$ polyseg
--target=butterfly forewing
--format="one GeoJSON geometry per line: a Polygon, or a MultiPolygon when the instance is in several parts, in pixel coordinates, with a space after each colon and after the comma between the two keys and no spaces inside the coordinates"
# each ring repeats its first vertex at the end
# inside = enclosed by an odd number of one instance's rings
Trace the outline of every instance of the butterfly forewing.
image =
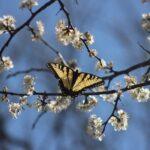
{"type": "Polygon", "coordinates": [[[49,68],[53,71],[56,76],[56,77],[62,81],[63,85],[66,89],[71,89],[72,87],[73,74],[73,70],[67,67],[68,66],[63,66],[59,64],[52,63],[48,63],[48,68],[49,68]]]}

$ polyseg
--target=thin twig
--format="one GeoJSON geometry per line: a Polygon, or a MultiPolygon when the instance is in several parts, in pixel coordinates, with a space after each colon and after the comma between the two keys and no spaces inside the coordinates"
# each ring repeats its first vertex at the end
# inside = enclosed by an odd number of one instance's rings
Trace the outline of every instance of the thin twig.
{"type": "MultiPolygon", "coordinates": [[[[44,39],[43,39],[41,36],[39,40],[46,46],[56,54],[60,59],[64,65],[68,65],[67,64],[61,53],[52,46],[44,39]]],[[[36,34],[34,30],[31,26],[28,26],[29,29],[32,34],[36,37],[36,34]]]]}
{"type": "Polygon", "coordinates": [[[66,17],[68,22],[68,26],[71,28],[73,28],[70,17],[70,15],[64,5],[62,1],[61,0],[57,0],[60,6],[60,11],[61,9],[64,13],[66,17]]]}
{"type": "Polygon", "coordinates": [[[51,0],[49,1],[42,6],[36,11],[32,13],[31,17],[28,19],[21,25],[17,28],[16,28],[12,34],[10,34],[10,36],[6,42],[4,44],[0,50],[0,57],[2,61],[2,54],[6,48],[7,46],[8,48],[8,46],[13,38],[14,38],[16,34],[26,26],[30,24],[30,23],[36,16],[37,15],[44,10],[54,3],[56,0],[51,0]]]}
{"type": "Polygon", "coordinates": [[[150,59],[147,60],[132,66],[126,69],[119,71],[115,71],[115,73],[112,73],[114,74],[108,76],[102,77],[104,80],[107,79],[109,80],[110,78],[114,78],[121,75],[125,74],[129,74],[130,72],[135,70],[138,69],[142,68],[143,67],[150,66],[150,59]]]}
{"type": "Polygon", "coordinates": [[[150,51],[146,49],[143,45],[138,42],[138,44],[142,49],[143,50],[148,54],[150,55],[150,51]]]}
{"type": "Polygon", "coordinates": [[[120,94],[118,94],[117,98],[116,98],[114,106],[112,112],[107,119],[103,124],[103,126],[102,135],[104,133],[109,121],[112,116],[114,116],[115,113],[117,109],[118,103],[120,99],[120,94]]]}
{"type": "Polygon", "coordinates": [[[33,123],[32,128],[33,130],[35,128],[39,120],[46,112],[47,111],[44,111],[40,113],[37,117],[33,123]]]}

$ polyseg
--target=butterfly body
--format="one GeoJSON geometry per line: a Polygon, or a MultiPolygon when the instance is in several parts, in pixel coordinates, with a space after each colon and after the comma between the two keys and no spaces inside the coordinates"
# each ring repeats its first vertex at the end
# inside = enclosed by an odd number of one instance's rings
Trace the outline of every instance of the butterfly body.
{"type": "Polygon", "coordinates": [[[99,77],[88,73],[80,72],[77,70],[75,71],[69,67],[55,63],[48,63],[47,66],[54,74],[57,79],[58,77],[59,82],[59,86],[60,86],[62,92],[66,95],[76,96],[80,94],[83,91],[88,88],[89,88],[103,84],[103,80],[99,77]]]}

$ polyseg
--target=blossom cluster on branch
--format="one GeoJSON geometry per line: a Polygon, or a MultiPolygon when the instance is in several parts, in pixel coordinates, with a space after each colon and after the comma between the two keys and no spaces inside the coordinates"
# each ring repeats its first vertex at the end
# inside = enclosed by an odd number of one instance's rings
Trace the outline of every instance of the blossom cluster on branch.
{"type": "MultiPolygon", "coordinates": [[[[106,120],[94,114],[89,117],[87,124],[87,133],[94,138],[101,141],[105,135],[104,133],[107,125],[110,124],[114,129],[116,131],[126,130],[128,126],[128,114],[124,110],[119,107],[119,103],[123,96],[124,92],[128,92],[131,96],[134,99],[138,102],[148,102],[150,99],[150,90],[144,86],[150,85],[150,59],[129,67],[129,68],[118,71],[114,70],[114,64],[111,62],[107,62],[102,58],[98,58],[98,53],[96,49],[90,47],[94,42],[94,36],[88,32],[83,33],[78,29],[72,25],[69,12],[66,9],[62,1],[60,0],[50,0],[35,11],[32,10],[35,6],[39,5],[38,1],[34,0],[22,0],[20,7],[22,9],[27,9],[31,14],[30,18],[26,20],[23,24],[18,27],[16,27],[15,23],[16,21],[13,16],[9,15],[5,15],[0,18],[0,37],[4,34],[10,35],[0,50],[0,74],[14,67],[13,62],[9,56],[5,57],[3,53],[6,48],[17,33],[26,27],[31,34],[32,41],[40,41],[52,51],[56,54],[57,58],[55,62],[70,66],[74,71],[78,67],[78,63],[72,60],[70,61],[65,61],[62,54],[50,45],[43,37],[44,33],[45,33],[44,24],[41,20],[35,20],[36,27],[31,26],[31,21],[40,13],[51,5],[57,2],[59,5],[61,10],[67,18],[59,21],[56,25],[55,29],[57,40],[65,46],[70,45],[79,50],[86,49],[90,58],[95,58],[96,60],[95,70],[99,71],[103,71],[105,75],[102,77],[105,82],[105,84],[92,89],[92,92],[84,92],[80,94],[86,98],[81,101],[75,106],[78,111],[91,112],[98,105],[99,99],[103,99],[104,101],[112,104],[113,106],[112,112],[106,120]],[[144,68],[146,71],[142,76],[140,81],[137,80],[136,77],[130,74],[131,72],[140,68],[144,68]],[[112,80],[124,74],[121,84],[112,84],[112,80]],[[121,85],[123,81],[125,84],[121,85]],[[97,94],[100,97],[96,97],[97,94]]],[[[8,109],[13,118],[17,118],[26,107],[33,108],[40,112],[48,112],[59,113],[67,109],[71,105],[74,100],[71,94],[66,96],[62,93],[37,92],[35,86],[36,78],[30,75],[29,72],[36,71],[48,71],[40,68],[33,68],[28,70],[19,72],[9,75],[9,77],[14,77],[19,74],[24,73],[25,75],[23,81],[24,92],[20,93],[10,92],[12,91],[5,86],[0,92],[2,101],[8,104],[8,109]],[[18,102],[11,102],[9,99],[10,94],[12,96],[18,96],[18,102]],[[29,102],[29,98],[33,96],[37,97],[33,103],[29,102]]],[[[150,14],[143,14],[142,17],[141,25],[144,30],[149,33],[150,31],[150,14]]]]}

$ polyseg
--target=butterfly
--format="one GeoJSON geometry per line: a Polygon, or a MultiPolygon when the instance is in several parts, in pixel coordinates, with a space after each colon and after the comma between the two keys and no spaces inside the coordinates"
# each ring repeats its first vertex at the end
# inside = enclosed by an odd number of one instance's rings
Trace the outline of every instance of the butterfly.
{"type": "Polygon", "coordinates": [[[76,96],[80,94],[81,93],[86,89],[91,88],[95,86],[102,85],[104,83],[103,79],[99,77],[92,74],[83,72],[79,72],[78,70],[74,71],[74,70],[67,66],[56,63],[47,63],[47,66],[52,72],[59,81],[59,85],[61,90],[65,95],[69,95],[76,96]]]}

